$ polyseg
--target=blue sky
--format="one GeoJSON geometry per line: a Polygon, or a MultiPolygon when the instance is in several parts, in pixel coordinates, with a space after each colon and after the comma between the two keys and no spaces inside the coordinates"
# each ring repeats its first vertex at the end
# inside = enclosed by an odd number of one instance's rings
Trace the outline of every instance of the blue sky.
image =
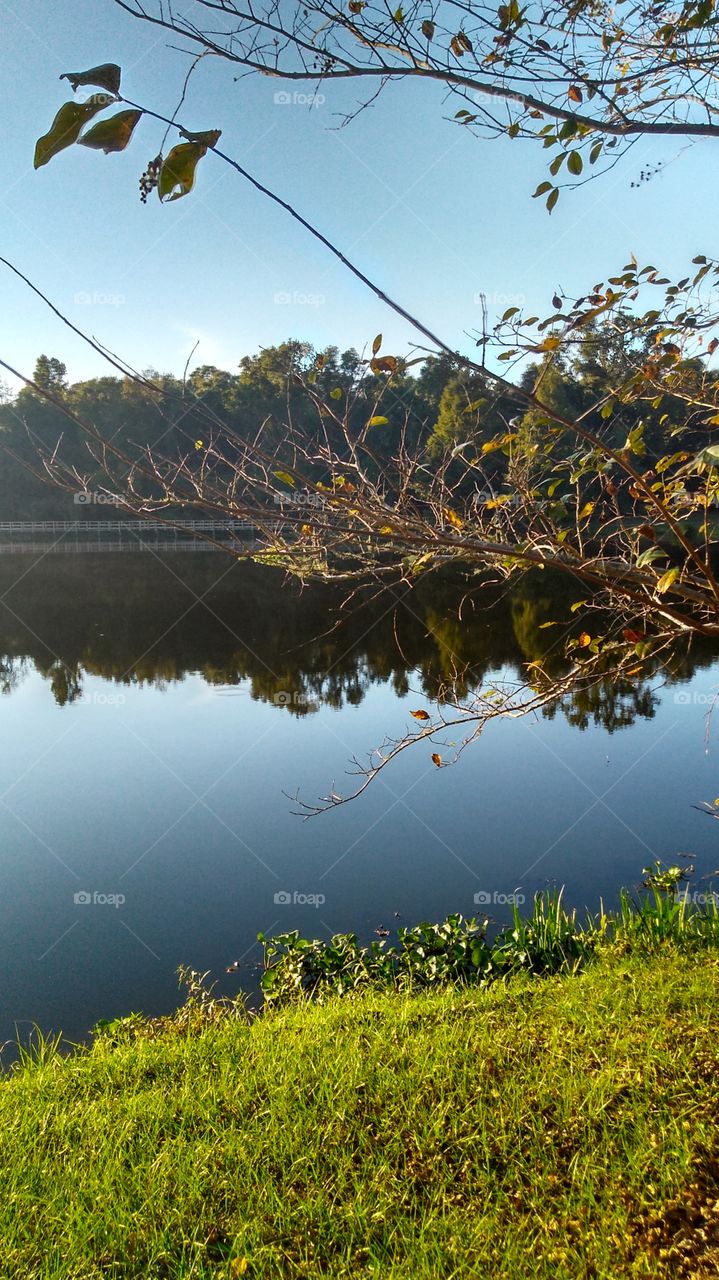
{"type": "MultiPolygon", "coordinates": [[[[126,96],[165,115],[173,113],[189,59],[169,47],[172,37],[126,16],[111,0],[0,0],[0,132],[3,180],[0,192],[0,252],[34,280],[71,319],[135,366],[179,373],[198,339],[194,362],[234,369],[242,356],[289,337],[361,348],[382,330],[385,351],[405,352],[415,338],[410,326],[387,310],[300,228],[211,154],[203,161],[194,193],[170,206],[139,202],[137,179],[159,146],[163,126],[144,119],[125,154],[107,157],[75,146],[35,173],[32,168],[33,145],[71,91],[58,75],[109,60],[121,64],[126,96]]],[[[299,209],[384,288],[452,345],[471,354],[481,312],[475,297],[484,291],[493,315],[520,300],[542,315],[556,286],[581,293],[622,266],[631,252],[671,274],[682,274],[694,253],[715,251],[712,217],[717,201],[718,169],[707,142],[640,141],[611,173],[562,198],[551,216],[530,194],[545,176],[546,153],[526,142],[478,140],[445,118],[456,109],[436,86],[391,85],[379,102],[342,129],[340,116],[359,100],[359,86],[323,85],[321,103],[275,102],[281,82],[262,78],[235,80],[231,65],[207,58],[195,74],[181,118],[190,129],[222,128],[222,148],[299,209]],[[665,169],[654,181],[631,188],[643,167],[660,159],[665,169]]],[[[40,351],[64,359],[73,380],[110,371],[18,282],[0,267],[0,355],[29,374],[40,351]]],[[[289,94],[303,94],[303,86],[289,85],[289,94]]]]}

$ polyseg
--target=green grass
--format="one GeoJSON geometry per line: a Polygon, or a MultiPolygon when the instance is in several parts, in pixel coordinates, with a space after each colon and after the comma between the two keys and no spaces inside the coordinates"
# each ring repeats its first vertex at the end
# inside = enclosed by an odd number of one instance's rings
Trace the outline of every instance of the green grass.
{"type": "Polygon", "coordinates": [[[385,1280],[646,1278],[714,1276],[719,1273],[719,955],[712,946],[689,954],[664,941],[647,954],[614,946],[576,976],[518,976],[485,989],[448,987],[411,994],[377,991],[277,1008],[249,1024],[228,1009],[186,1010],[173,1021],[106,1033],[87,1049],[64,1059],[49,1046],[0,1084],[0,1276],[26,1279],[112,1277],[380,1277],[385,1280]]]}

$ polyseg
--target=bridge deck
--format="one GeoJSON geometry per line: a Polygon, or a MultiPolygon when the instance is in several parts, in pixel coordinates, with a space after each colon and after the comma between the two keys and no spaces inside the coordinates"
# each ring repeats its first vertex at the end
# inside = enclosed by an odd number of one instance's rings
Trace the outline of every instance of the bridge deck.
{"type": "Polygon", "coordinates": [[[178,520],[174,522],[134,519],[130,520],[20,521],[0,521],[0,533],[20,534],[45,533],[74,533],[80,535],[125,532],[162,532],[170,536],[180,534],[184,531],[220,533],[231,533],[256,530],[256,525],[246,521],[178,520]]]}

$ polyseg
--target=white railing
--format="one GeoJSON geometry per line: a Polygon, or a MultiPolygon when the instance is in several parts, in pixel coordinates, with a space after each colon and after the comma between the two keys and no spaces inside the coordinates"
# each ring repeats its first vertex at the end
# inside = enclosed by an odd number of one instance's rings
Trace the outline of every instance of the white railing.
{"type": "MultiPolygon", "coordinates": [[[[72,540],[53,542],[26,542],[0,543],[0,556],[10,554],[101,553],[118,552],[128,554],[139,552],[169,553],[184,552],[227,552],[231,545],[197,540],[142,542],[119,541],[115,542],[97,540],[89,542],[72,540]]],[[[266,549],[265,545],[247,541],[234,553],[239,556],[258,550],[266,549]]]]}

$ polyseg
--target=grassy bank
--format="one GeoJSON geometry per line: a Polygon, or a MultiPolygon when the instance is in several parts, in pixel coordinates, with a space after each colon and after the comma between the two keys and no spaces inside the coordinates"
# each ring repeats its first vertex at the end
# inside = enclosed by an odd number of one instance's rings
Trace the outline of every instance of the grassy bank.
{"type": "Polygon", "coordinates": [[[186,1016],[142,1035],[101,1036],[89,1050],[65,1060],[50,1052],[0,1084],[0,1275],[28,1280],[50,1277],[374,1277],[422,1280],[455,1277],[647,1278],[715,1276],[719,1271],[719,957],[713,947],[689,955],[664,942],[650,953],[600,955],[578,976],[519,977],[484,989],[443,989],[413,995],[377,992],[274,1010],[251,1024],[225,1015],[198,1030],[186,1016]]]}

